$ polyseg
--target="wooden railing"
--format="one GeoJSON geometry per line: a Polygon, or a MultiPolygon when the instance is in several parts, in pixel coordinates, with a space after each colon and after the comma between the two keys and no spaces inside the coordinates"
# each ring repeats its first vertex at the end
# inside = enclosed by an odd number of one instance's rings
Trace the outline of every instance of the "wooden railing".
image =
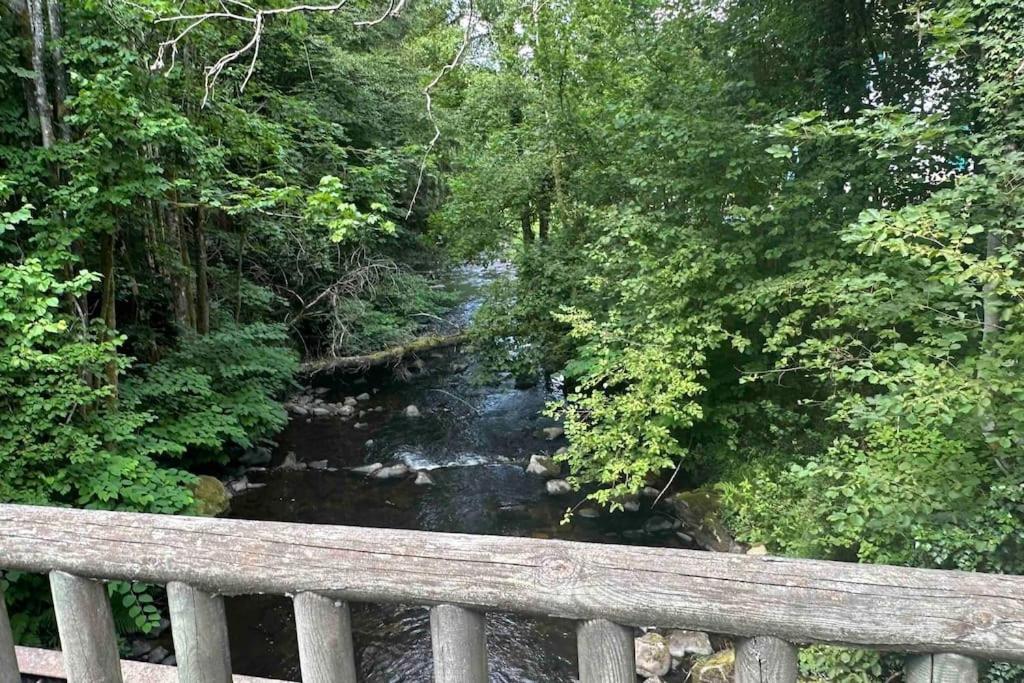
{"type": "MultiPolygon", "coordinates": [[[[488,677],[484,623],[488,609],[577,619],[581,683],[635,683],[633,625],[693,629],[737,636],[736,682],[795,682],[797,644],[820,642],[909,653],[906,681],[955,683],[978,680],[978,659],[1024,662],[1024,577],[758,557],[667,549],[381,529],[166,516],[0,505],[0,568],[49,574],[66,670],[72,683],[120,682],[122,678],[110,608],[102,580],[133,580],[166,585],[179,680],[185,683],[229,683],[231,674],[223,595],[264,593],[294,596],[302,681],[309,683],[356,682],[348,601],[430,604],[435,680],[441,683],[483,683],[488,677]]],[[[0,610],[0,683],[19,680],[6,614],[0,610]]]]}

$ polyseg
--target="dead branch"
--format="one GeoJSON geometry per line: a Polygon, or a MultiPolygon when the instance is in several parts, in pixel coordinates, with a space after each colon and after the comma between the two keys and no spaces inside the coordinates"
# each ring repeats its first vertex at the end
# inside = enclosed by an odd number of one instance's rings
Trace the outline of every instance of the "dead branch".
{"type": "MultiPolygon", "coordinates": [[[[157,23],[163,23],[184,27],[159,44],[156,57],[150,70],[170,72],[175,66],[179,44],[193,31],[208,22],[219,20],[249,25],[253,29],[249,39],[240,47],[223,55],[211,65],[205,68],[205,85],[202,106],[206,106],[215,88],[217,80],[228,66],[248,56],[248,65],[239,90],[244,91],[254,72],[267,19],[273,16],[297,13],[335,13],[348,4],[348,0],[341,0],[327,4],[300,4],[280,8],[258,9],[240,0],[219,0],[219,10],[193,14],[183,14],[155,19],[157,23]],[[166,63],[169,54],[170,64],[166,63]]],[[[352,22],[355,27],[371,27],[398,15],[405,6],[406,0],[390,0],[384,12],[374,19],[352,22]]]]}
{"type": "Polygon", "coordinates": [[[454,346],[469,341],[469,334],[460,333],[446,336],[429,335],[415,339],[408,343],[373,353],[362,355],[344,357],[330,358],[303,363],[301,369],[303,373],[310,374],[342,369],[353,370],[360,370],[379,365],[400,362],[404,357],[417,353],[454,346]]]}

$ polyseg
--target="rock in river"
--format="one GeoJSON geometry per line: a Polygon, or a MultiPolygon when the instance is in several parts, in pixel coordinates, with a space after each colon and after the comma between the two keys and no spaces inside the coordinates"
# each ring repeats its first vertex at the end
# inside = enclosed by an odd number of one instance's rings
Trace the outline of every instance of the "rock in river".
{"type": "Polygon", "coordinates": [[[546,486],[547,493],[551,495],[564,495],[569,493],[573,490],[571,486],[565,479],[554,479],[547,481],[546,486]]]}
{"type": "Polygon", "coordinates": [[[416,472],[416,476],[414,484],[420,486],[430,486],[434,485],[434,481],[428,472],[424,470],[420,470],[416,472]]]}
{"type": "Polygon", "coordinates": [[[527,473],[539,475],[548,478],[554,478],[559,476],[561,472],[561,468],[559,463],[555,462],[551,456],[535,454],[531,455],[529,463],[526,469],[527,473]]]}
{"type": "Polygon", "coordinates": [[[350,471],[357,474],[361,474],[369,477],[384,467],[382,463],[374,463],[357,467],[353,467],[350,471]]]}
{"type": "Polygon", "coordinates": [[[667,640],[660,634],[651,632],[634,639],[636,673],[646,678],[662,676],[668,673],[671,667],[672,660],[667,640]]]}
{"type": "Polygon", "coordinates": [[[362,402],[369,401],[371,397],[369,393],[364,392],[355,397],[357,402],[362,402]]]}
{"type": "Polygon", "coordinates": [[[673,659],[678,660],[690,655],[707,656],[714,653],[708,634],[700,631],[678,630],[670,630],[666,636],[670,653],[673,659]]]}
{"type": "Polygon", "coordinates": [[[547,427],[542,429],[543,436],[548,440],[554,440],[564,435],[564,431],[563,427],[559,426],[555,426],[551,427],[547,427]]]}
{"type": "Polygon", "coordinates": [[[403,477],[409,473],[409,467],[400,463],[378,469],[369,475],[371,478],[378,479],[389,479],[403,477]]]}
{"type": "Polygon", "coordinates": [[[421,416],[421,412],[416,405],[408,405],[404,410],[404,416],[411,418],[417,418],[421,416]]]}

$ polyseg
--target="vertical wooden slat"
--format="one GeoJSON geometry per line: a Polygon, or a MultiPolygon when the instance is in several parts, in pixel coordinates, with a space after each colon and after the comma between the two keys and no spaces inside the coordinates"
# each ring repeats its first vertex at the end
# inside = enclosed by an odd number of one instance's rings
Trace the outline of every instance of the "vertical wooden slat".
{"type": "Polygon", "coordinates": [[[923,655],[913,655],[907,658],[905,669],[906,677],[906,683],[977,683],[979,675],[977,661],[971,658],[953,654],[925,654],[923,655]]]}
{"type": "Polygon", "coordinates": [[[167,587],[172,633],[180,683],[231,683],[232,679],[227,627],[223,597],[213,595],[184,583],[170,582],[167,587]]]}
{"type": "Polygon", "coordinates": [[[314,593],[304,592],[294,598],[295,617],[300,658],[301,676],[303,683],[356,683],[356,664],[352,640],[350,611],[348,605],[314,593]]]}
{"type": "Polygon", "coordinates": [[[485,619],[483,614],[453,605],[443,604],[431,608],[430,619],[435,683],[488,683],[488,670],[486,646],[485,619]]]}
{"type": "Polygon", "coordinates": [[[14,647],[14,642],[5,602],[4,592],[0,590],[0,683],[20,683],[21,679],[14,647]]]}
{"type": "Polygon", "coordinates": [[[50,573],[50,584],[68,683],[121,683],[122,677],[112,613],[107,591],[104,583],[56,571],[50,573]]]}
{"type": "Polygon", "coordinates": [[[633,630],[603,619],[580,622],[577,628],[579,679],[580,683],[636,683],[636,671],[633,630]]]}
{"type": "Polygon", "coordinates": [[[757,636],[759,637],[740,639],[736,645],[736,670],[735,683],[796,683],[798,674],[797,648],[783,640],[768,636],[757,636]]]}

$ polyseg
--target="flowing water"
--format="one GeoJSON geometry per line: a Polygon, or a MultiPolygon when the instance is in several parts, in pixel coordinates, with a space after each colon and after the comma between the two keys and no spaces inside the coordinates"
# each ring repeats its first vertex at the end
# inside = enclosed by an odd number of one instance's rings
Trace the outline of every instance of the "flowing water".
{"type": "MultiPolygon", "coordinates": [[[[556,498],[546,495],[544,480],[523,470],[531,453],[552,452],[562,443],[543,439],[540,429],[553,423],[540,415],[545,403],[557,395],[558,388],[516,389],[511,380],[484,387],[475,382],[473,358],[456,349],[423,357],[426,365],[411,380],[399,381],[390,370],[316,380],[330,402],[367,391],[373,398],[358,407],[368,410],[361,430],[340,417],[295,418],[278,440],[276,463],[292,451],[298,463],[325,460],[338,471],[274,469],[249,478],[266,486],[234,498],[232,515],[237,518],[609,542],[683,546],[671,530],[649,535],[638,531],[651,513],[645,510],[560,523],[566,507],[578,502],[579,495],[556,498]],[[343,469],[372,462],[405,463],[414,469],[429,470],[434,486],[414,486],[411,477],[395,480],[368,480],[343,469]],[[413,403],[423,412],[420,418],[405,417],[403,409],[413,403]]],[[[352,608],[355,649],[362,679],[370,683],[432,680],[428,611],[424,606],[353,604],[352,608]]],[[[572,622],[489,612],[487,640],[492,681],[557,683],[576,680],[575,637],[572,622]]],[[[229,629],[235,672],[299,681],[298,653],[290,602],[286,597],[248,596],[228,600],[229,629]]],[[[482,288],[504,272],[500,266],[461,268],[453,284],[464,294],[463,303],[448,315],[449,325],[466,325],[478,307],[482,288]]]]}

